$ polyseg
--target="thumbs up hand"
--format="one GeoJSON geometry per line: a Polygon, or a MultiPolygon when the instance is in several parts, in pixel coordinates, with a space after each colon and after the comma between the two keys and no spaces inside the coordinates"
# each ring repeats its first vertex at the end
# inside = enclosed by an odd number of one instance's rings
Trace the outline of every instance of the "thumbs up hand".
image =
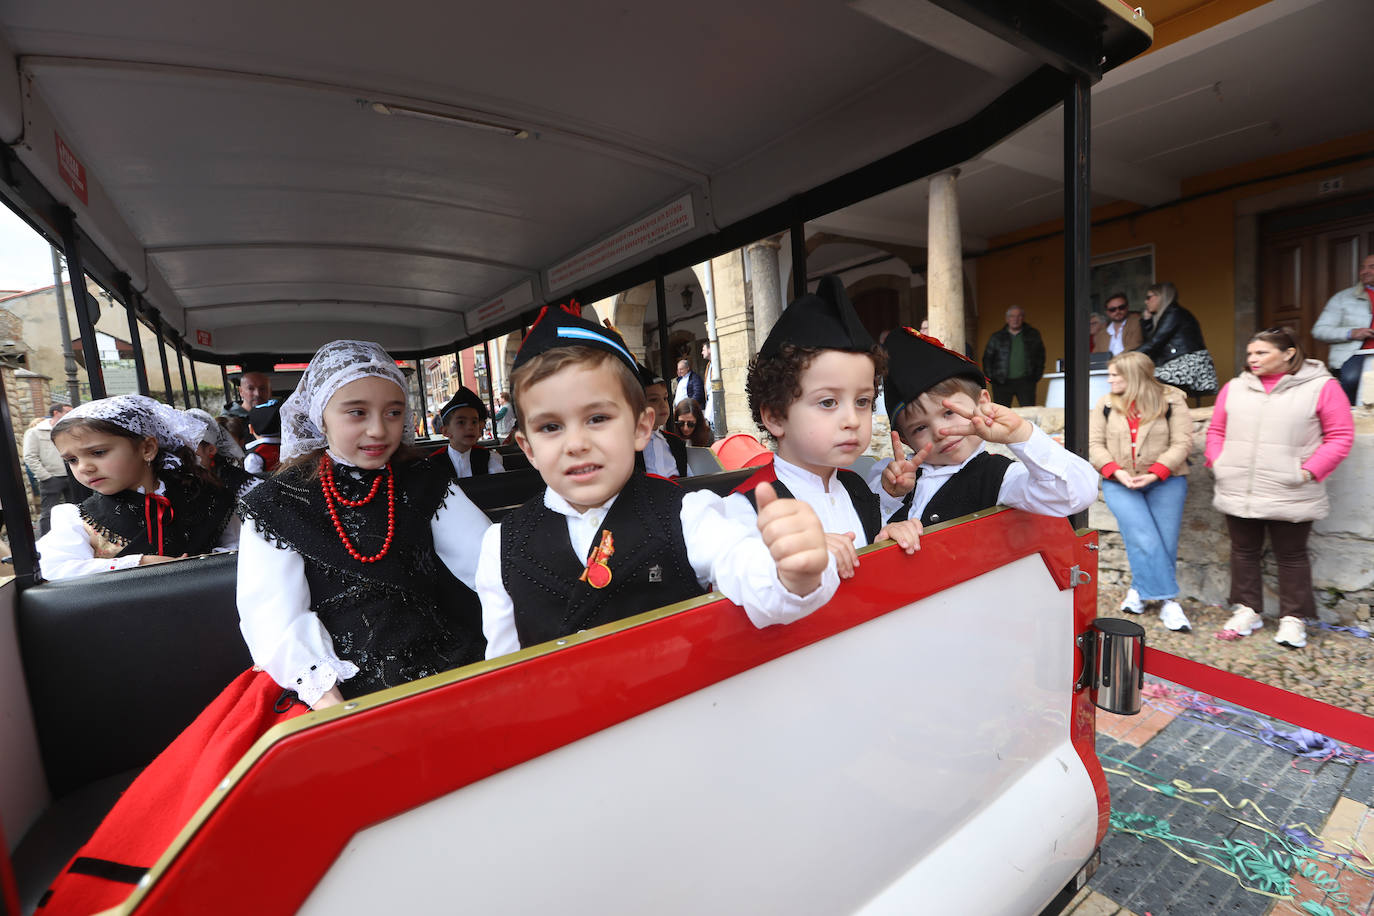
{"type": "Polygon", "coordinates": [[[779,580],[788,591],[799,596],[809,595],[821,585],[821,577],[829,562],[826,538],[819,519],[812,508],[801,500],[779,498],[770,483],[762,483],[754,490],[758,512],[757,525],[776,565],[779,580]]]}

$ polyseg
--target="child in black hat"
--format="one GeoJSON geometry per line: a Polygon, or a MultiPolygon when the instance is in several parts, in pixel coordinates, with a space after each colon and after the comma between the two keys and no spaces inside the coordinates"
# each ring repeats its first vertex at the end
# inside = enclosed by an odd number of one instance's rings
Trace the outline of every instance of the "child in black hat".
{"type": "Polygon", "coordinates": [[[280,418],[281,401],[274,399],[254,407],[248,414],[249,429],[254,438],[245,447],[244,469],[254,475],[262,476],[274,473],[280,462],[281,425],[280,418]]]}
{"type": "Polygon", "coordinates": [[[829,600],[839,583],[815,512],[797,501],[780,499],[768,488],[759,488],[760,516],[748,526],[725,517],[722,499],[709,491],[685,493],[673,482],[635,472],[636,453],[648,443],[655,413],[647,407],[635,361],[619,335],[560,307],[542,311],[517,355],[510,385],[518,419],[515,439],[547,485],[544,491],[491,527],[483,537],[476,579],[490,658],[719,589],[760,627],[800,619],[829,600]]]}
{"type": "Polygon", "coordinates": [[[848,469],[869,447],[878,382],[886,365],[886,355],[863,327],[838,277],[828,276],[821,279],[817,292],[797,299],[787,306],[748,370],[747,391],[754,420],[777,443],[773,460],[744,482],[727,501],[733,518],[747,518],[754,510],[753,492],[760,483],[771,482],[779,494],[806,501],[819,514],[842,578],[851,576],[858,563],[856,548],[890,537],[910,553],[919,547],[920,525],[902,521],[884,527],[879,501],[862,476],[848,469]]]}
{"type": "Polygon", "coordinates": [[[653,427],[649,442],[641,453],[642,458],[638,463],[639,470],[669,479],[692,476],[688,465],[687,442],[667,426],[671,411],[671,402],[666,381],[647,367],[640,365],[638,370],[644,389],[646,404],[654,412],[653,427]]]}
{"type": "Polygon", "coordinates": [[[1056,443],[1039,428],[1010,409],[993,403],[980,370],[971,360],[911,328],[899,328],[887,337],[889,369],[883,386],[893,434],[894,459],[882,472],[884,514],[891,521],[918,519],[927,526],[1002,504],[1042,515],[1065,516],[1085,510],[1097,496],[1097,478],[1091,464],[1056,443]],[[984,442],[1006,443],[1018,460],[986,452],[984,442]],[[907,458],[903,443],[916,453],[907,458]]]}
{"type": "Polygon", "coordinates": [[[432,454],[437,458],[441,451],[446,453],[456,479],[504,472],[501,456],[477,444],[488,416],[488,409],[476,392],[461,385],[457,392],[441,409],[438,416],[438,431],[450,441],[447,447],[432,454]]]}

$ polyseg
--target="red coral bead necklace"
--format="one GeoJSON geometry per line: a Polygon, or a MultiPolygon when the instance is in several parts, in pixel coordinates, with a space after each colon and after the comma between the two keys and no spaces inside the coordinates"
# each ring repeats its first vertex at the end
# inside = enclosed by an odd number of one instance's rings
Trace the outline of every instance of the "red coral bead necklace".
{"type": "Polygon", "coordinates": [[[386,538],[380,550],[372,556],[364,556],[355,547],[349,538],[339,517],[337,503],[355,508],[367,505],[377,495],[383,475],[376,476],[367,495],[359,500],[349,500],[340,494],[335,483],[332,463],[327,456],[321,456],[320,465],[321,486],[329,514],[337,534],[348,553],[356,560],[365,564],[378,562],[386,555],[394,539],[395,527],[395,495],[394,476],[390,462],[385,465],[387,488],[388,517],[386,538]]]}

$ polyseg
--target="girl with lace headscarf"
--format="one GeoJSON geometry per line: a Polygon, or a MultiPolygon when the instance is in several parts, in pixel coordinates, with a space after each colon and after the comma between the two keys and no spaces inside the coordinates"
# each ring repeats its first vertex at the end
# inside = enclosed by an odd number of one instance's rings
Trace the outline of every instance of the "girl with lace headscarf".
{"type": "MultiPolygon", "coordinates": [[[[270,727],[296,715],[484,658],[480,606],[472,589],[481,539],[490,522],[450,481],[451,473],[424,460],[403,464],[397,450],[414,436],[404,379],[390,356],[375,343],[343,340],[322,346],[282,408],[282,468],[242,497],[243,526],[239,545],[237,595],[242,631],[256,666],[238,677],[131,785],[74,860],[95,859],[150,866],[243,754],[270,727]]],[[[69,865],[51,887],[45,914],[91,913],[115,906],[129,894],[129,884],[76,870],[69,865]]]]}
{"type": "Polygon", "coordinates": [[[78,505],[65,504],[54,507],[49,533],[39,540],[40,568],[44,578],[59,579],[150,564],[237,546],[239,525],[235,510],[235,494],[198,465],[192,450],[202,434],[200,421],[142,395],[123,395],[89,402],[69,412],[52,429],[52,443],[76,480],[95,492],[78,505]]]}
{"type": "Polygon", "coordinates": [[[451,474],[425,460],[404,464],[397,451],[414,440],[405,379],[390,356],[376,343],[342,340],[325,345],[315,355],[296,388],[281,407],[281,465],[275,474],[241,500],[247,523],[241,540],[238,591],[242,630],[255,663],[306,704],[318,708],[475,661],[484,657],[480,607],[472,588],[479,544],[490,521],[459,491],[449,486],[451,474]]]}
{"type": "Polygon", "coordinates": [[[244,453],[225,427],[221,426],[208,412],[198,408],[190,408],[183,411],[190,417],[205,425],[195,448],[197,463],[209,472],[234,494],[237,500],[262,481],[242,468],[241,463],[244,453]]]}

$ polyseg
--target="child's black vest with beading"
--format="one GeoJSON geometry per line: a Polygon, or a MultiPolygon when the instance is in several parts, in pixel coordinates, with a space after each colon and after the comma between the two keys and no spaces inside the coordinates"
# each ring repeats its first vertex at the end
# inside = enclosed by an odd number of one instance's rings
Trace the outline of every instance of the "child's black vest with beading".
{"type": "MultiPolygon", "coordinates": [[[[1012,459],[1002,455],[994,455],[985,451],[968,461],[962,469],[950,477],[934,495],[919,518],[923,526],[935,524],[987,509],[997,505],[1003,480],[1007,469],[1013,463],[1012,459]]],[[[888,519],[889,523],[907,520],[913,503],[915,488],[907,494],[900,508],[888,519]]],[[[918,469],[917,480],[922,472],[918,469]]]]}
{"type": "Polygon", "coordinates": [[[513,603],[516,629],[523,648],[705,594],[690,563],[680,520],[684,491],[668,480],[632,473],[593,539],[591,549],[595,553],[609,531],[615,550],[606,563],[611,573],[609,582],[600,589],[582,579],[590,558],[577,556],[570,545],[566,517],[545,507],[543,491],[502,519],[500,532],[502,581],[513,603]]]}
{"type": "MultiPolygon", "coordinates": [[[[347,551],[332,522],[319,479],[311,467],[297,466],[279,472],[244,496],[240,503],[246,525],[254,525],[265,539],[303,556],[311,606],[332,638],[336,655],[358,666],[361,672],[339,685],[345,699],[404,683],[482,659],[486,651],[477,596],[452,575],[436,554],[429,524],[446,499],[450,478],[427,459],[395,466],[395,518],[393,542],[382,560],[364,565],[347,551]]],[[[386,480],[381,481],[375,496],[364,506],[335,505],[338,516],[356,551],[363,556],[376,555],[388,534],[386,480]]],[[[344,498],[354,502],[365,497],[382,470],[369,471],[334,465],[334,483],[344,498]]]]}

